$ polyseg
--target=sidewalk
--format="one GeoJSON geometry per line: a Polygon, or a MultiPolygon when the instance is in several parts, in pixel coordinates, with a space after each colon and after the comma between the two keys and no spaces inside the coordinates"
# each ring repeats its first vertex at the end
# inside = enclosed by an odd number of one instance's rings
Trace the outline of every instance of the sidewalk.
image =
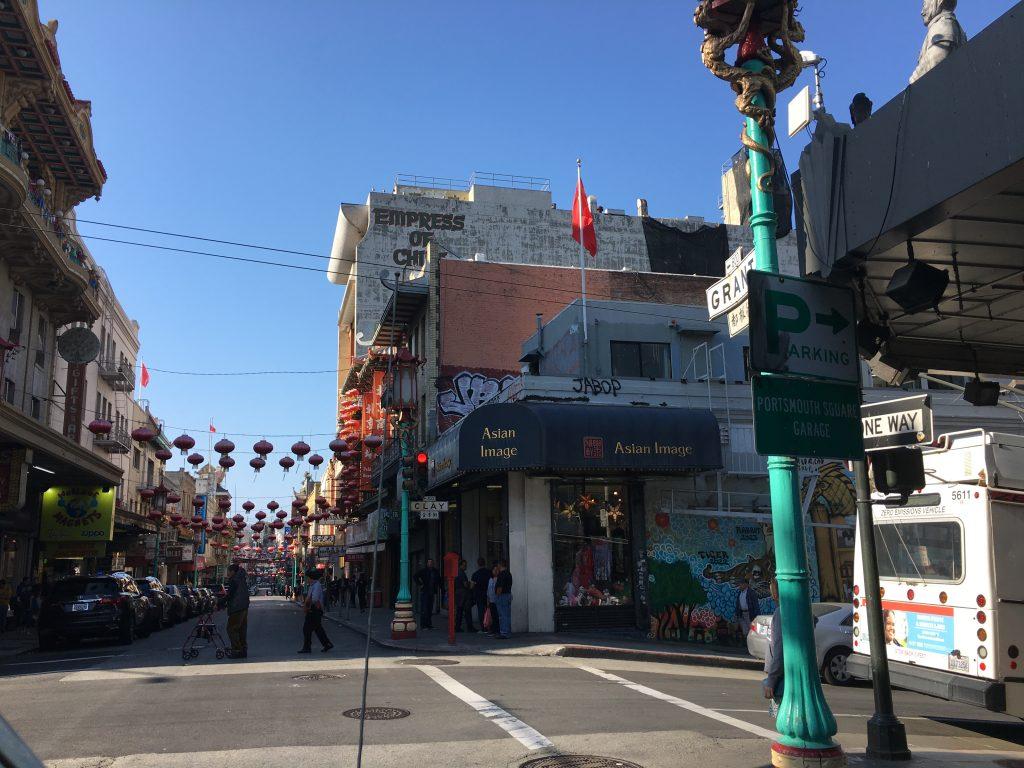
{"type": "Polygon", "coordinates": [[[36,648],[38,644],[35,628],[9,628],[4,632],[0,634],[0,658],[12,656],[29,651],[36,648]]]}
{"type": "MultiPolygon", "coordinates": [[[[434,619],[434,629],[418,630],[417,638],[408,640],[392,640],[390,634],[391,609],[374,608],[371,641],[381,647],[413,653],[444,654],[478,654],[596,658],[648,661],[759,670],[763,669],[763,662],[748,655],[745,648],[650,641],[638,637],[639,633],[601,634],[535,633],[517,634],[507,640],[494,639],[483,634],[462,632],[456,634],[456,644],[448,644],[446,613],[437,614],[434,619]]],[[[336,608],[324,615],[331,621],[366,636],[368,614],[361,614],[356,609],[336,608]]]]}

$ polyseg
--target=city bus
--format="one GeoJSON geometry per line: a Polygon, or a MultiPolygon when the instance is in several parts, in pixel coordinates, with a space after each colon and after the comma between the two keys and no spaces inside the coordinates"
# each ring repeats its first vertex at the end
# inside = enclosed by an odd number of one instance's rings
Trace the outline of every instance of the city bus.
{"type": "MultiPolygon", "coordinates": [[[[891,680],[894,686],[1024,717],[1024,531],[1024,437],[975,429],[942,435],[930,448],[922,449],[927,485],[904,502],[874,497],[874,534],[879,572],[884,631],[891,680]]],[[[870,679],[870,646],[859,534],[855,551],[853,652],[848,660],[848,670],[855,678],[870,679]]]]}

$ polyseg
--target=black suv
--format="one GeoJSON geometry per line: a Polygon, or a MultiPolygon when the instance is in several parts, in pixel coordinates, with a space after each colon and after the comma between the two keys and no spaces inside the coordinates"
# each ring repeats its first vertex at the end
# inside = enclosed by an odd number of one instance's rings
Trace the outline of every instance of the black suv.
{"type": "Polygon", "coordinates": [[[150,600],[150,608],[148,618],[148,625],[151,630],[157,630],[165,626],[170,626],[173,622],[174,600],[165,590],[161,582],[155,577],[150,576],[134,579],[139,590],[150,600]]]}
{"type": "Polygon", "coordinates": [[[53,648],[59,640],[92,637],[113,637],[125,644],[130,644],[135,636],[146,637],[150,631],[147,621],[150,605],[149,599],[142,594],[131,577],[121,572],[107,576],[73,577],[54,582],[42,604],[38,626],[39,645],[43,649],[53,648]]]}

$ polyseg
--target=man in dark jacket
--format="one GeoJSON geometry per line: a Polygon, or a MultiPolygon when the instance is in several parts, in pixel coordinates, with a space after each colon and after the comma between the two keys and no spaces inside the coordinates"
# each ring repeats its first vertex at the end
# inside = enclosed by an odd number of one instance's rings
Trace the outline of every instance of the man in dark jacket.
{"type": "Polygon", "coordinates": [[[471,607],[473,603],[472,583],[467,574],[467,560],[460,560],[458,573],[455,578],[455,593],[454,598],[456,615],[456,632],[462,632],[464,618],[467,632],[476,632],[473,624],[471,607]]]}
{"type": "Polygon", "coordinates": [[[752,624],[760,613],[759,602],[754,592],[750,589],[748,580],[742,579],[739,583],[739,590],[736,600],[735,615],[741,631],[744,642],[752,624]]]}
{"type": "Polygon", "coordinates": [[[229,654],[230,658],[247,658],[247,617],[249,605],[249,590],[245,570],[237,563],[232,563],[228,569],[228,590],[226,599],[227,623],[227,632],[229,636],[231,647],[229,654]]]}
{"type": "Polygon", "coordinates": [[[485,614],[488,608],[488,599],[487,595],[488,583],[492,574],[491,569],[486,568],[486,560],[481,557],[477,559],[478,568],[471,577],[472,585],[472,598],[477,607],[478,617],[478,621],[480,628],[479,632],[483,632],[485,614]]]}
{"type": "Polygon", "coordinates": [[[432,558],[428,558],[426,565],[415,574],[414,581],[420,591],[419,599],[420,621],[420,627],[426,629],[432,629],[432,618],[434,597],[439,587],[441,579],[440,574],[432,558]]]}

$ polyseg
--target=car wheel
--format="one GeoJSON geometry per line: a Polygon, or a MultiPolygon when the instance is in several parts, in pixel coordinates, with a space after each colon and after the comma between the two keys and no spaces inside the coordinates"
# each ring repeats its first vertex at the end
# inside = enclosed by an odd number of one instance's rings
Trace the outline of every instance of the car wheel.
{"type": "Polygon", "coordinates": [[[827,654],[823,663],[822,673],[825,680],[829,685],[842,686],[848,685],[852,682],[852,678],[847,669],[847,659],[850,652],[849,648],[834,648],[827,654]]]}
{"type": "Polygon", "coordinates": [[[119,642],[124,645],[129,645],[133,643],[135,632],[135,621],[133,616],[129,616],[124,622],[118,636],[119,642]]]}

